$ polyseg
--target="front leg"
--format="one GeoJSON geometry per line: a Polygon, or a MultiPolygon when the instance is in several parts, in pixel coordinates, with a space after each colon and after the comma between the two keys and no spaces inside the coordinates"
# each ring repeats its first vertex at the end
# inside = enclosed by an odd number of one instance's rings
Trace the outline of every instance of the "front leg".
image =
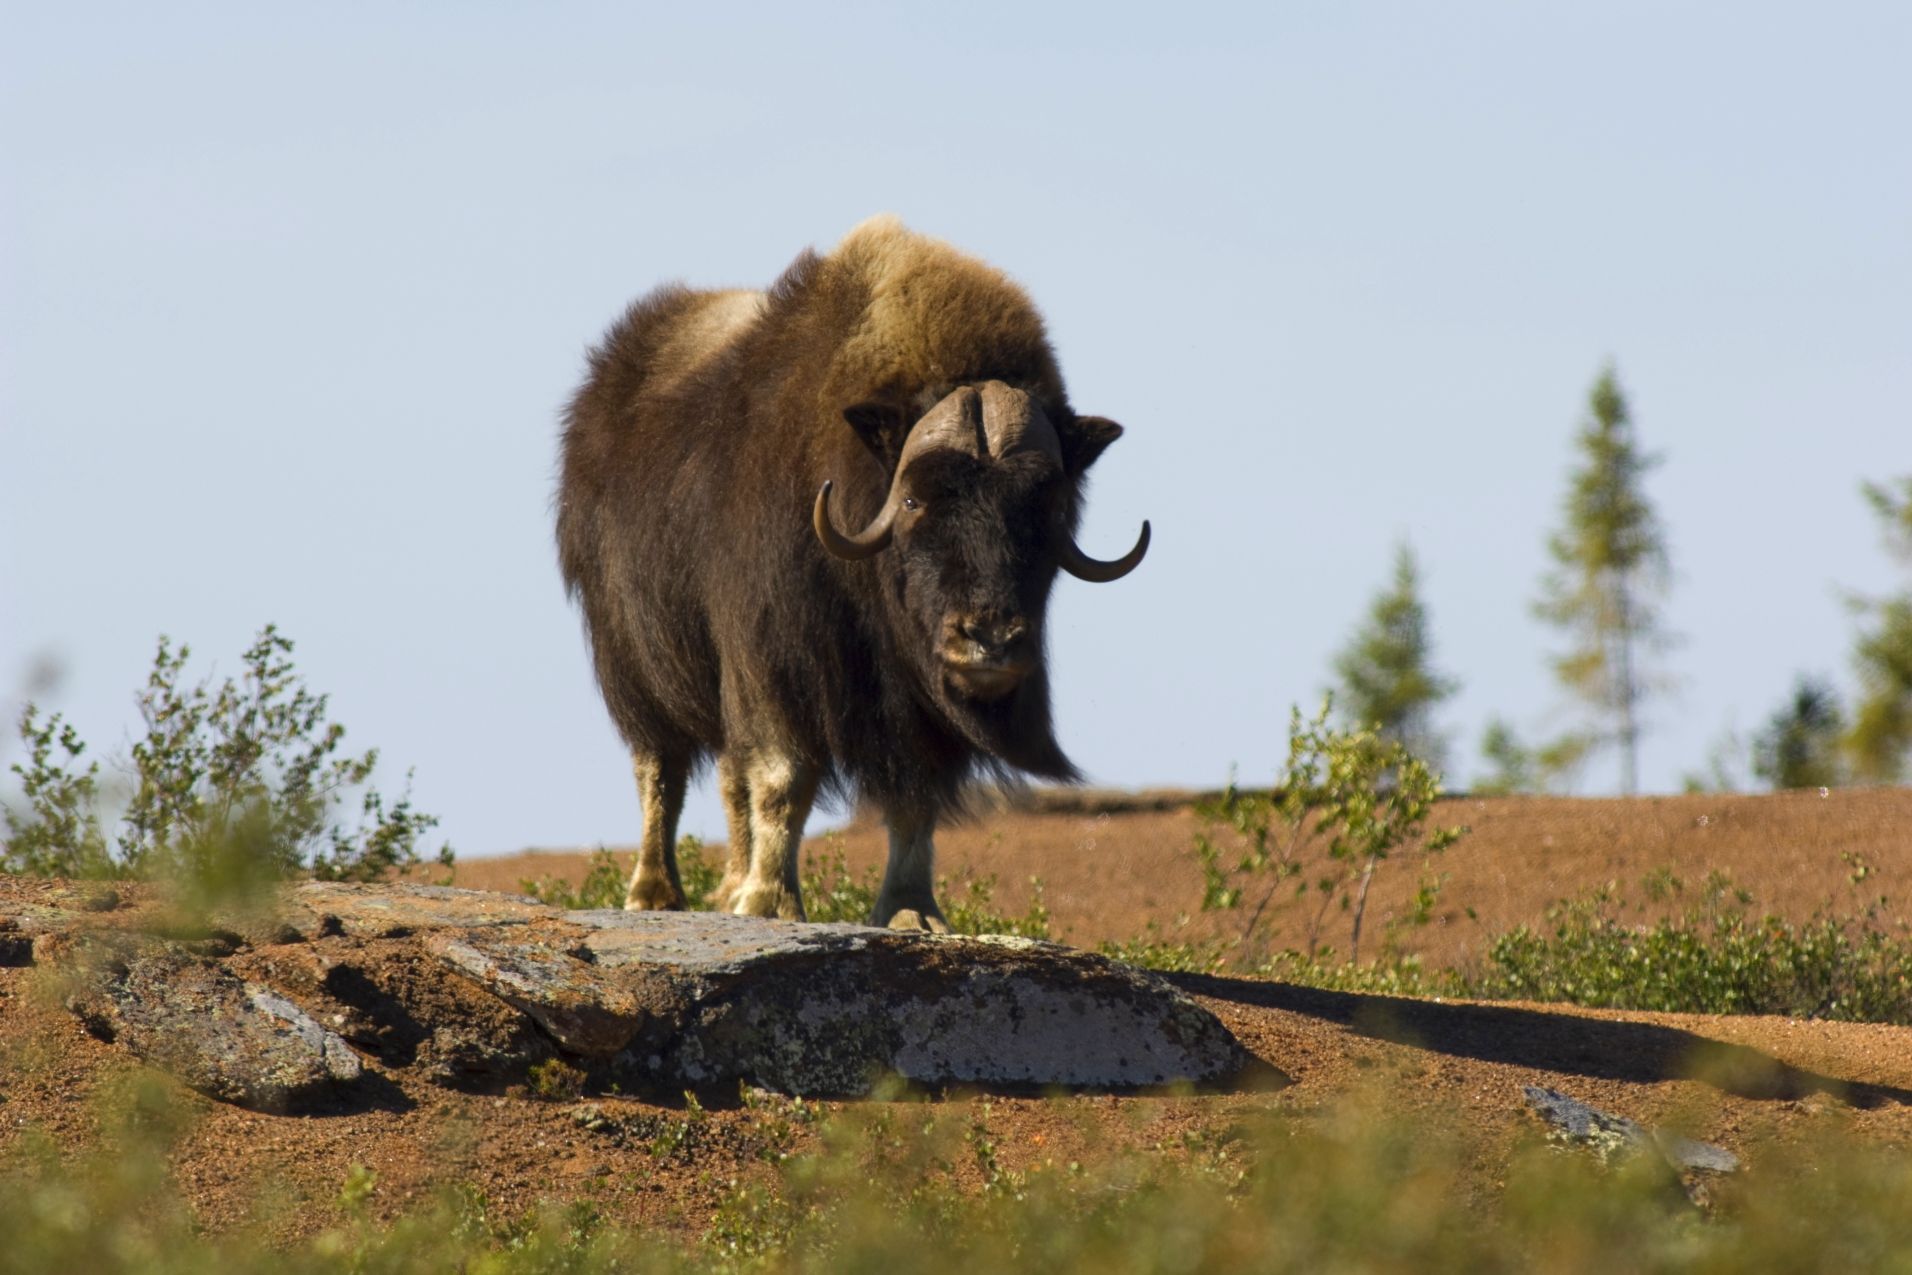
{"type": "Polygon", "coordinates": [[[949,927],[934,898],[934,818],[923,812],[893,809],[886,811],[890,851],[886,871],[870,921],[874,926],[948,934],[949,927]]]}
{"type": "Polygon", "coordinates": [[[750,852],[748,869],[732,900],[730,911],[739,915],[805,920],[798,874],[798,852],[804,825],[815,797],[820,775],[816,766],[781,752],[758,752],[745,765],[748,793],[750,852]]]}
{"type": "Polygon", "coordinates": [[[716,769],[719,791],[724,807],[729,839],[729,851],[725,872],[711,899],[712,906],[721,912],[730,910],[747,876],[752,854],[753,834],[748,768],[728,752],[717,758],[716,769]]]}
{"type": "Polygon", "coordinates": [[[688,764],[649,756],[634,756],[633,765],[642,807],[643,829],[638,858],[624,904],[626,910],[681,910],[686,904],[675,854],[676,831],[686,792],[688,764]]]}

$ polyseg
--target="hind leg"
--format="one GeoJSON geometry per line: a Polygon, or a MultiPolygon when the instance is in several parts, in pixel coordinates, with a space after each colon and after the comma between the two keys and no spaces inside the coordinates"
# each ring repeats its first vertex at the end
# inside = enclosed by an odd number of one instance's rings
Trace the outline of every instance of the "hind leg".
{"type": "Polygon", "coordinates": [[[639,755],[632,760],[642,807],[643,831],[637,862],[624,905],[627,910],[681,910],[686,904],[675,853],[677,827],[685,796],[689,766],[681,760],[639,755]]]}
{"type": "Polygon", "coordinates": [[[725,873],[712,898],[713,907],[728,911],[747,876],[752,852],[753,830],[747,768],[733,760],[729,753],[717,758],[716,771],[719,791],[724,807],[729,839],[729,854],[725,873]]]}
{"type": "Polygon", "coordinates": [[[804,825],[817,791],[820,776],[817,767],[780,750],[760,749],[739,765],[747,792],[749,859],[744,875],[731,900],[730,911],[740,915],[805,920],[798,871],[798,851],[804,825]]]}
{"type": "Polygon", "coordinates": [[[905,809],[892,809],[885,812],[889,843],[888,864],[869,923],[881,927],[949,933],[949,927],[934,898],[934,818],[924,813],[905,809]]]}

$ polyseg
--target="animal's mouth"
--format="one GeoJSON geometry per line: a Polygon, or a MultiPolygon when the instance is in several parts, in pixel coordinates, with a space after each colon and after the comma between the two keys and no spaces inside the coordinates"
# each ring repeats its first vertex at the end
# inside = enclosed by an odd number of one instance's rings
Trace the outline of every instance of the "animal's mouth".
{"type": "Polygon", "coordinates": [[[1027,674],[1028,664],[1020,662],[971,661],[945,660],[944,675],[951,689],[967,698],[979,700],[998,699],[1015,689],[1027,674]]]}

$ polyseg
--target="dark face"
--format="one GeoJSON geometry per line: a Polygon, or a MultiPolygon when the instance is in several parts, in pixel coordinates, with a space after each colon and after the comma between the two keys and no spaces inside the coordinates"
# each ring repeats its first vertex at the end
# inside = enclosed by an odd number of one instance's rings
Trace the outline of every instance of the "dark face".
{"type": "Polygon", "coordinates": [[[921,668],[936,693],[972,703],[999,700],[1017,689],[1043,662],[1043,618],[1058,568],[1052,546],[1059,512],[1071,493],[1058,463],[1043,453],[1028,450],[995,460],[939,449],[916,458],[898,475],[902,499],[892,542],[891,594],[921,653],[921,668]]]}
{"type": "Polygon", "coordinates": [[[1093,583],[1119,579],[1141,561],[1149,542],[1147,523],[1131,552],[1107,563],[1085,555],[1072,537],[1081,475],[1122,429],[1103,418],[1069,416],[1056,424],[1027,393],[995,381],[954,389],[913,422],[894,408],[868,403],[845,410],[845,418],[892,477],[882,510],[862,530],[848,535],[837,528],[830,512],[831,481],[823,484],[812,511],[813,527],[826,552],[843,560],[872,563],[879,575],[889,627],[916,670],[927,698],[974,744],[1025,770],[1065,778],[1075,773],[1055,742],[1050,725],[1043,634],[1048,597],[1059,568],[1093,583]]]}

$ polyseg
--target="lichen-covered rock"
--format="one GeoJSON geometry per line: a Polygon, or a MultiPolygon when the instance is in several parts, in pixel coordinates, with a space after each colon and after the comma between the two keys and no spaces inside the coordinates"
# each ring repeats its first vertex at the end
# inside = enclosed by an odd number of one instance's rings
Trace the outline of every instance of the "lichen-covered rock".
{"type": "Polygon", "coordinates": [[[1261,1067],[1213,1016],[1164,981],[1096,955],[1031,940],[919,935],[852,925],[814,925],[710,913],[595,911],[561,913],[528,900],[465,897],[468,892],[405,886],[366,908],[367,892],[306,887],[302,899],[341,917],[375,915],[409,927],[440,926],[417,939],[446,965],[531,1018],[565,1051],[631,1082],[681,1087],[737,1082],[802,1095],[854,1095],[888,1075],[926,1084],[1117,1089],[1221,1082],[1261,1067]],[[508,918],[504,925],[481,924],[486,909],[508,918]]]}
{"type": "Polygon", "coordinates": [[[1163,980],[1096,955],[1025,939],[930,936],[848,925],[812,925],[710,914],[594,912],[569,914],[569,919],[592,927],[582,945],[600,968],[617,973],[649,1013],[618,1061],[620,1068],[658,1082],[694,1085],[736,1081],[798,1095],[865,1094],[878,1077],[891,1075],[931,1085],[960,1084],[1024,1088],[1130,1088],[1223,1082],[1259,1067],[1216,1019],[1163,980]]]}
{"type": "Polygon", "coordinates": [[[453,1086],[488,1088],[523,1081],[534,1063],[563,1053],[603,1080],[676,1089],[740,1083],[801,1095],[857,1095],[891,1075],[927,1085],[1119,1089],[1223,1083],[1252,1070],[1276,1080],[1204,1009],[1160,979],[1093,954],[1030,940],[919,935],[852,925],[813,925],[704,913],[565,912],[526,898],[429,886],[314,883],[292,889],[268,923],[241,928],[188,927],[136,908],[110,924],[68,911],[34,941],[72,979],[71,1005],[99,1035],[116,1040],[205,1093],[249,1106],[284,1109],[359,1075],[358,1049],[374,1067],[453,1086]]]}
{"type": "Polygon", "coordinates": [[[1708,1143],[1698,1142],[1664,1130],[1648,1128],[1626,1117],[1608,1113],[1551,1088],[1523,1085],[1522,1093],[1528,1105],[1550,1128],[1556,1136],[1588,1148],[1606,1161],[1643,1153],[1659,1155],[1676,1171],[1727,1173],[1737,1171],[1740,1162],[1731,1152],[1708,1143]]]}
{"type": "Polygon", "coordinates": [[[86,935],[67,950],[68,1004],[96,1035],[115,1041],[206,1095],[255,1109],[277,1111],[296,1106],[360,1075],[361,1062],[345,1041],[272,989],[237,978],[213,961],[187,952],[176,944],[127,932],[86,935]]]}

